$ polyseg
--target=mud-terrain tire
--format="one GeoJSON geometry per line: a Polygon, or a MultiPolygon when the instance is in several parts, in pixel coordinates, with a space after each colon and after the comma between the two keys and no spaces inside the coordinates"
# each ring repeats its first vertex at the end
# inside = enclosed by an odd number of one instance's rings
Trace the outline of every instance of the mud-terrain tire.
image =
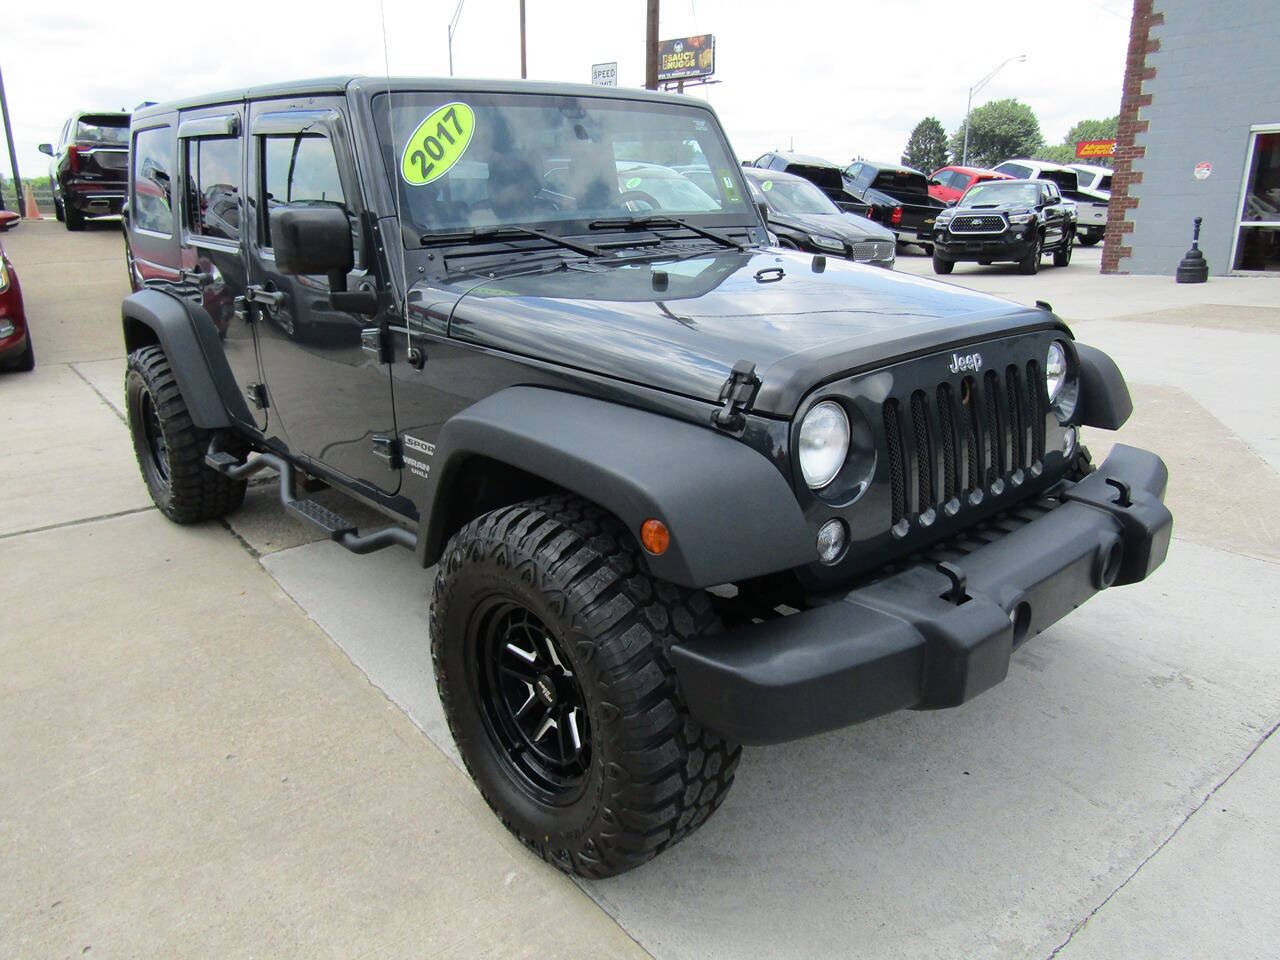
{"type": "Polygon", "coordinates": [[[445,714],[462,757],[486,801],[512,833],[543,858],[563,870],[590,878],[616,875],[644,863],[694,831],[720,806],[732,783],[742,748],[704,729],[689,716],[667,655],[671,644],[721,629],[708,595],[654,579],[645,572],[636,541],[612,515],[580,499],[561,494],[494,510],[466,524],[450,541],[439,564],[430,616],[432,661],[445,714]],[[551,693],[536,686],[546,679],[551,693]]]}
{"type": "Polygon", "coordinates": [[[169,519],[181,524],[192,524],[226,515],[241,506],[245,495],[246,481],[230,479],[205,465],[204,458],[211,434],[194,426],[169,364],[161,348],[153,345],[136,349],[128,356],[125,381],[126,412],[135,452],[143,478],[156,505],[169,519]]]}

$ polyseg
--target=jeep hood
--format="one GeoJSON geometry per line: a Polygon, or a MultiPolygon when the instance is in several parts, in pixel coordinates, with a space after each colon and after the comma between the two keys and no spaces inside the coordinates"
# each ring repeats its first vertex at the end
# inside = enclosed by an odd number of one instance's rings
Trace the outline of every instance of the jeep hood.
{"type": "Polygon", "coordinates": [[[449,337],[712,402],[737,361],[752,361],[763,383],[752,410],[789,417],[808,389],[837,376],[915,354],[947,349],[1023,330],[1063,325],[1052,314],[948,284],[840,260],[778,250],[721,251],[653,263],[614,265],[588,261],[548,273],[490,279],[470,287],[452,307],[449,337]]]}

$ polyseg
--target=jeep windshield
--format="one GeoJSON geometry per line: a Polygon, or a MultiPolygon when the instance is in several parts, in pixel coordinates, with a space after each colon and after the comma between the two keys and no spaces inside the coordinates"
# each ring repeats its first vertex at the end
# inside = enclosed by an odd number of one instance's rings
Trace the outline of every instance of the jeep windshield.
{"type": "Polygon", "coordinates": [[[588,97],[454,91],[450,93],[394,92],[375,98],[374,114],[386,169],[397,186],[403,236],[408,247],[423,246],[437,234],[459,234],[475,229],[483,237],[495,226],[536,226],[560,235],[588,233],[593,222],[668,216],[705,227],[753,224],[754,218],[737,165],[717,123],[705,109],[680,104],[588,97]]]}

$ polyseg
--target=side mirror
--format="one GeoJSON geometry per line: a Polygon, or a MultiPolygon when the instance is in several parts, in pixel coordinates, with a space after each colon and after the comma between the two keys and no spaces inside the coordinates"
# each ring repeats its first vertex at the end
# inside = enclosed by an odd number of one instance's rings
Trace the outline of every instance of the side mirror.
{"type": "Polygon", "coordinates": [[[934,178],[928,180],[928,186],[943,186],[941,180],[934,178]]]}
{"type": "Polygon", "coordinates": [[[959,199],[953,199],[946,202],[946,207],[953,207],[957,205],[959,199]]]}
{"type": "Polygon", "coordinates": [[[21,217],[16,211],[0,210],[0,232],[6,231],[17,225],[21,222],[21,217]]]}
{"type": "Polygon", "coordinates": [[[54,156],[53,146],[49,143],[40,143],[37,148],[40,152],[50,156],[54,156]]]}
{"type": "Polygon", "coordinates": [[[270,232],[277,267],[282,273],[292,275],[327,275],[331,291],[341,292],[346,290],[346,277],[355,264],[350,224],[345,211],[336,206],[316,206],[286,205],[270,210],[270,232]]]}

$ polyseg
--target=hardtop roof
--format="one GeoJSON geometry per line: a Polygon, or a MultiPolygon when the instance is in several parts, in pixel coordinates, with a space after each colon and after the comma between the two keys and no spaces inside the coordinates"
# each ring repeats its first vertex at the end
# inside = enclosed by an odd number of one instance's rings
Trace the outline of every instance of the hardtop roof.
{"type": "Polygon", "coordinates": [[[422,91],[460,93],[501,93],[547,95],[565,95],[662,103],[698,107],[714,112],[707,102],[693,98],[641,89],[583,84],[541,82],[513,79],[490,79],[346,75],[289,81],[238,88],[140,106],[133,115],[137,120],[174,111],[247,101],[350,93],[367,96],[385,92],[422,91]]]}

